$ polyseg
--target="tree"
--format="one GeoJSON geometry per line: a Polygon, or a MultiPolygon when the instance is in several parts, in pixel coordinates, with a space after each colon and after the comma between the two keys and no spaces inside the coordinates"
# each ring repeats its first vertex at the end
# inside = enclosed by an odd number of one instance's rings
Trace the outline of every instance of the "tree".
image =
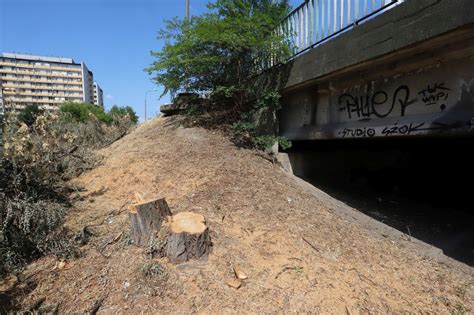
{"type": "Polygon", "coordinates": [[[113,122],[113,118],[105,112],[103,108],[92,104],[86,103],[82,103],[68,102],[61,105],[60,109],[66,119],[78,122],[84,123],[89,120],[94,116],[100,121],[109,124],[113,122]]]}
{"type": "Polygon", "coordinates": [[[93,117],[94,117],[100,121],[109,125],[113,123],[117,124],[118,120],[127,116],[129,120],[132,124],[136,124],[138,121],[138,117],[137,115],[131,106],[127,106],[121,107],[115,105],[107,112],[101,107],[92,104],[84,103],[80,103],[68,102],[70,103],[65,103],[60,107],[62,115],[62,117],[68,121],[72,121],[84,123],[88,121],[93,117]]]}
{"type": "Polygon", "coordinates": [[[132,123],[135,124],[138,122],[138,117],[136,113],[131,106],[127,106],[121,107],[115,105],[109,110],[109,114],[113,117],[116,118],[120,118],[128,115],[132,123]]]}
{"type": "Polygon", "coordinates": [[[218,0],[214,3],[208,4],[209,12],[200,16],[193,17],[190,21],[175,19],[167,21],[166,28],[159,32],[159,38],[164,40],[165,44],[161,50],[151,53],[156,59],[150,67],[146,69],[153,76],[153,80],[159,85],[164,85],[164,94],[169,92],[173,95],[182,91],[201,93],[209,93],[212,98],[226,101],[236,108],[242,108],[253,92],[249,84],[249,80],[263,60],[270,58],[281,60],[289,55],[289,48],[283,37],[274,32],[281,20],[288,14],[289,9],[288,0],[218,0]]]}

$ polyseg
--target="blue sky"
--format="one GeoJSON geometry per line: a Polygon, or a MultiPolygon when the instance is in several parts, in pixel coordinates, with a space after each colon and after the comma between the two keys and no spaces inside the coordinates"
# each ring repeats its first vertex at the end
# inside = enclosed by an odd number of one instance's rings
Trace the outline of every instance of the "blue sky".
{"type": "MultiPolygon", "coordinates": [[[[185,11],[185,0],[0,0],[0,51],[56,56],[72,57],[76,62],[84,61],[93,72],[95,78],[104,90],[104,102],[107,109],[114,105],[132,105],[140,116],[144,117],[144,100],[146,91],[157,88],[162,90],[153,83],[147,73],[143,71],[152,61],[150,50],[160,50],[161,44],[156,38],[157,31],[165,25],[163,21],[177,16],[182,17],[185,11]]],[[[156,114],[159,104],[169,102],[169,97],[158,98],[160,91],[147,94],[148,116],[156,114]]],[[[191,15],[197,15],[206,11],[207,0],[191,0],[191,15]]],[[[291,0],[292,5],[300,4],[299,0],[291,0]]]]}

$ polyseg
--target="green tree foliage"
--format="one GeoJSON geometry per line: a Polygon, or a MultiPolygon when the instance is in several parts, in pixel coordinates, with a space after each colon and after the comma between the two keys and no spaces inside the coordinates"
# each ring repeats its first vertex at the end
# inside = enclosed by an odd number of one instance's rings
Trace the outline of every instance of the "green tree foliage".
{"type": "Polygon", "coordinates": [[[214,99],[227,100],[229,104],[241,107],[246,103],[253,92],[249,84],[249,79],[261,65],[263,61],[272,57],[280,60],[289,55],[289,48],[283,37],[273,32],[279,23],[287,14],[289,10],[288,0],[218,0],[208,5],[209,12],[200,16],[193,17],[190,21],[175,19],[167,22],[166,28],[159,32],[159,39],[165,40],[165,46],[159,51],[151,52],[156,59],[150,67],[145,69],[150,73],[157,84],[165,87],[164,92],[174,94],[183,91],[199,93],[209,93],[214,99]]]}
{"type": "Polygon", "coordinates": [[[103,108],[92,104],[84,103],[79,103],[69,102],[63,104],[60,108],[66,119],[69,119],[73,121],[84,123],[90,120],[92,116],[95,116],[98,120],[108,124],[112,123],[113,118],[105,112],[103,108]]]}
{"type": "Polygon", "coordinates": [[[103,108],[92,104],[84,103],[76,103],[70,102],[62,105],[60,109],[61,109],[62,117],[67,121],[71,121],[84,123],[88,121],[94,117],[100,121],[109,125],[116,122],[121,119],[128,115],[130,121],[135,125],[138,121],[138,117],[135,112],[131,106],[120,107],[116,105],[113,106],[110,111],[106,112],[103,108]]]}
{"type": "Polygon", "coordinates": [[[127,106],[121,107],[115,105],[110,109],[109,113],[112,117],[116,118],[120,118],[124,117],[128,115],[132,123],[136,124],[138,121],[138,117],[137,115],[131,106],[127,106]]]}

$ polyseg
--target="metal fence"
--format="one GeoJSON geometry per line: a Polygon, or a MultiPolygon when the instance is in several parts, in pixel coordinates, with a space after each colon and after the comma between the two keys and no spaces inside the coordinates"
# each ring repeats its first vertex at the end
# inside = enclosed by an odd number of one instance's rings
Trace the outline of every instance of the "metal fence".
{"type": "Polygon", "coordinates": [[[404,1],[402,0],[307,0],[291,12],[282,22],[277,31],[281,34],[288,40],[294,56],[350,28],[368,18],[376,14],[389,9],[394,6],[404,1]]]}

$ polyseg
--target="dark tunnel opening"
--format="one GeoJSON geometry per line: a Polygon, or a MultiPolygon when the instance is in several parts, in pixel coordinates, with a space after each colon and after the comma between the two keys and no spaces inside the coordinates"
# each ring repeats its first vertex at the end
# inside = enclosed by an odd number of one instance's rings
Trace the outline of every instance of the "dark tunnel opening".
{"type": "Polygon", "coordinates": [[[473,213],[474,189],[474,161],[471,151],[474,146],[474,138],[386,138],[384,139],[326,140],[312,141],[294,141],[292,148],[288,151],[294,173],[327,193],[366,214],[414,237],[441,249],[448,256],[472,266],[474,265],[474,217],[473,213]]]}

